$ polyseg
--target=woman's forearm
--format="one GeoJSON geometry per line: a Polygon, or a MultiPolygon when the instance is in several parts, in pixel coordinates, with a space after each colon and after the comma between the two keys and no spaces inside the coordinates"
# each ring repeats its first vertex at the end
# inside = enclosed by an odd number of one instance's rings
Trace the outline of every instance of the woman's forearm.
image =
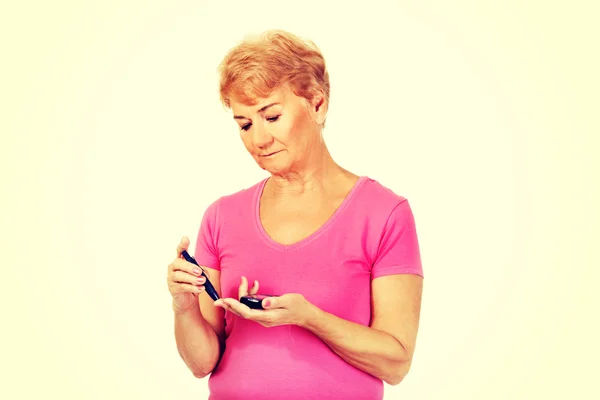
{"type": "Polygon", "coordinates": [[[212,372],[218,362],[222,352],[222,344],[214,330],[211,326],[202,316],[199,307],[193,307],[192,309],[184,311],[180,311],[174,308],[174,329],[177,349],[181,357],[194,376],[198,378],[203,378],[212,372]]]}
{"type": "Polygon", "coordinates": [[[307,318],[302,326],[317,336],[329,346],[334,352],[351,365],[381,379],[387,383],[393,385],[400,383],[410,368],[410,356],[402,344],[391,335],[376,329],[345,320],[312,306],[311,318],[307,318]]]}

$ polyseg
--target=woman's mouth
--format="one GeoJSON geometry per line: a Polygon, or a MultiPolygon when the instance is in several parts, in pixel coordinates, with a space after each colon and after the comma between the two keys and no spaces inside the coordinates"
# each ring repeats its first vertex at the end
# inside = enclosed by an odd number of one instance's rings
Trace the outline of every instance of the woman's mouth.
{"type": "Polygon", "coordinates": [[[282,150],[278,151],[262,155],[260,155],[260,157],[267,158],[271,157],[279,153],[282,150]]]}

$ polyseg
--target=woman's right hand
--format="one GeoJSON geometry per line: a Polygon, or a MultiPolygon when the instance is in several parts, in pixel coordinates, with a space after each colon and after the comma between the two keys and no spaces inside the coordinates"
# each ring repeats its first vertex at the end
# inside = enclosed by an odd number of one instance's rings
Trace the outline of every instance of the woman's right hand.
{"type": "Polygon", "coordinates": [[[167,281],[168,287],[173,299],[173,306],[175,311],[185,311],[195,307],[199,307],[198,299],[198,295],[204,291],[205,278],[202,273],[199,267],[186,261],[181,254],[183,250],[187,250],[190,242],[188,238],[184,236],[177,247],[177,257],[168,265],[167,281]]]}

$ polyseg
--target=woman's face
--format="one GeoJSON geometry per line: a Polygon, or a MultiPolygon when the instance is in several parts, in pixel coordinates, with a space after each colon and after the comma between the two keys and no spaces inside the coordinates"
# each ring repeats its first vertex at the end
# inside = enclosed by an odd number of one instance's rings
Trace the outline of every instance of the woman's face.
{"type": "Polygon", "coordinates": [[[242,140],[246,148],[260,167],[273,174],[286,174],[301,169],[308,163],[311,154],[316,155],[321,144],[320,123],[323,123],[324,108],[319,101],[309,104],[306,100],[295,95],[287,86],[274,92],[268,98],[260,99],[256,105],[248,106],[231,99],[231,108],[239,127],[242,140]]]}

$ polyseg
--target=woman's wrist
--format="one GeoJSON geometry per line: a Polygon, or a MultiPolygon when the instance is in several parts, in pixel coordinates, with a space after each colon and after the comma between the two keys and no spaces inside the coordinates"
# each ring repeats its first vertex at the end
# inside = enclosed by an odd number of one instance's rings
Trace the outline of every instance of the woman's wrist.
{"type": "Polygon", "coordinates": [[[296,325],[309,330],[313,328],[318,325],[318,321],[321,319],[324,312],[323,310],[306,300],[305,309],[300,320],[296,325]]]}
{"type": "Polygon", "coordinates": [[[190,316],[201,315],[200,308],[198,305],[193,305],[185,307],[183,307],[177,304],[177,302],[173,298],[172,305],[172,309],[176,317],[177,316],[190,316]]]}

